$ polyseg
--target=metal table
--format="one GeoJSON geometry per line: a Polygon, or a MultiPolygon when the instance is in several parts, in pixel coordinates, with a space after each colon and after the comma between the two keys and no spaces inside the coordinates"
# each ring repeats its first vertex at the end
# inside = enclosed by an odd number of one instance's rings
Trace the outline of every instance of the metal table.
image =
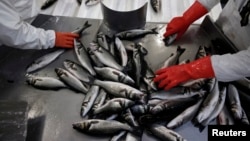
{"type": "MultiPolygon", "coordinates": [[[[4,46],[0,48],[0,86],[1,88],[0,99],[5,100],[20,100],[27,101],[29,106],[28,113],[28,122],[27,141],[67,141],[71,140],[76,141],[94,141],[109,140],[110,137],[104,137],[92,136],[78,132],[72,128],[72,123],[81,120],[80,111],[81,106],[84,95],[68,89],[62,89],[57,91],[47,90],[40,90],[28,85],[25,81],[25,71],[27,66],[35,59],[47,53],[52,50],[21,50],[4,46]]],[[[147,23],[145,27],[149,28],[157,26],[161,28],[158,35],[148,35],[139,40],[149,52],[146,59],[153,70],[158,69],[163,62],[177,47],[179,45],[187,49],[180,59],[181,60],[188,58],[193,61],[200,45],[211,46],[211,41],[204,29],[207,26],[192,25],[184,35],[182,39],[176,42],[169,47],[165,46],[160,35],[165,31],[165,23],[147,23]]],[[[99,29],[99,27],[102,21],[98,20],[77,18],[69,17],[55,16],[39,15],[32,24],[35,26],[47,29],[53,29],[59,31],[71,31],[83,24],[87,19],[92,26],[85,31],[81,40],[85,46],[92,42],[99,29]]],[[[207,127],[201,133],[198,128],[194,127],[191,123],[187,123],[175,130],[189,141],[207,141],[207,127]]],[[[77,59],[74,54],[74,50],[68,50],[55,61],[35,74],[52,76],[55,75],[54,68],[63,66],[62,62],[66,59],[76,61],[77,59]]],[[[145,141],[155,140],[154,138],[144,134],[142,140],[145,141]]],[[[207,19],[209,24],[209,19],[207,19]]]]}

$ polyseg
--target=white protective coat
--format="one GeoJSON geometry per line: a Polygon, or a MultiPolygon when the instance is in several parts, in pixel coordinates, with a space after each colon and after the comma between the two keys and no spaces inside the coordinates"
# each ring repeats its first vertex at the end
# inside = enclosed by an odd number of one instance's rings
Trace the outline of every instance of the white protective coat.
{"type": "Polygon", "coordinates": [[[0,45],[4,45],[17,48],[24,49],[45,49],[54,47],[55,41],[55,33],[53,30],[49,30],[45,31],[44,29],[34,27],[27,21],[23,21],[30,18],[38,14],[39,10],[40,10],[38,4],[39,4],[38,0],[1,0],[0,3],[0,18],[0,45]]]}
{"type": "MultiPolygon", "coordinates": [[[[214,55],[211,57],[213,70],[214,70],[216,78],[220,81],[227,82],[236,80],[241,79],[245,77],[249,77],[250,75],[250,39],[249,41],[250,33],[250,23],[242,28],[240,24],[241,17],[239,14],[239,12],[242,8],[247,2],[249,0],[229,0],[228,2],[222,10],[217,20],[216,19],[216,24],[219,26],[222,31],[232,42],[240,51],[234,54],[214,55]]],[[[218,3],[219,3],[219,0],[199,0],[200,4],[201,3],[209,10],[218,3]]]]}

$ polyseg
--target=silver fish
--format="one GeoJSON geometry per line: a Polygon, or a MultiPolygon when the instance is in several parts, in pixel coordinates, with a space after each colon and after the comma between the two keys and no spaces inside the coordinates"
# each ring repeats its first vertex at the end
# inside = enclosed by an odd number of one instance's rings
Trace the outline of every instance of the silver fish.
{"type": "Polygon", "coordinates": [[[216,119],[216,118],[219,114],[223,108],[225,104],[226,95],[227,91],[226,87],[223,87],[220,91],[219,95],[219,99],[215,107],[213,112],[211,113],[207,119],[202,121],[199,126],[200,131],[202,131],[212,120],[216,119]]]}
{"type": "Polygon", "coordinates": [[[206,91],[202,89],[198,90],[194,90],[190,88],[180,87],[177,87],[173,88],[167,91],[163,90],[160,90],[152,93],[150,97],[150,99],[160,99],[165,100],[163,99],[168,100],[166,99],[170,100],[182,98],[200,97],[203,97],[206,93],[206,91]]]}
{"type": "Polygon", "coordinates": [[[159,12],[161,9],[161,0],[150,0],[151,7],[152,7],[155,12],[159,12]]]}
{"type": "Polygon", "coordinates": [[[93,43],[90,43],[89,49],[91,52],[92,53],[98,58],[98,60],[106,66],[108,66],[114,68],[118,70],[123,70],[123,68],[117,61],[110,53],[110,52],[99,46],[95,43],[91,42],[93,43]]]}
{"type": "Polygon", "coordinates": [[[132,56],[133,62],[132,60],[133,64],[134,67],[133,67],[135,71],[135,77],[134,77],[136,85],[138,88],[140,85],[141,80],[142,64],[142,59],[139,46],[136,45],[136,49],[133,50],[133,58],[132,56]]]}
{"type": "Polygon", "coordinates": [[[92,85],[84,98],[83,102],[82,103],[81,110],[81,114],[79,114],[83,117],[85,117],[90,110],[93,105],[95,100],[97,97],[99,93],[99,86],[93,85],[92,85]]]}
{"type": "Polygon", "coordinates": [[[42,4],[41,9],[42,10],[44,10],[51,6],[57,2],[57,0],[47,0],[42,4]]]}
{"type": "Polygon", "coordinates": [[[121,59],[121,66],[124,67],[127,65],[128,61],[128,57],[127,52],[122,41],[117,37],[115,37],[115,44],[117,49],[119,53],[119,55],[121,59]]]}
{"type": "Polygon", "coordinates": [[[148,34],[158,34],[157,27],[156,28],[148,29],[135,29],[123,31],[116,34],[115,36],[120,38],[121,39],[131,39],[136,38],[142,36],[144,36],[148,34]]]}
{"type": "Polygon", "coordinates": [[[173,129],[177,128],[186,123],[189,121],[191,121],[199,109],[200,106],[202,102],[202,100],[201,98],[198,102],[191,106],[186,109],[177,116],[167,123],[166,127],[172,129],[173,129]]]}
{"type": "Polygon", "coordinates": [[[26,74],[25,77],[26,75],[26,80],[28,84],[33,86],[37,88],[46,89],[56,89],[65,88],[67,87],[63,82],[56,78],[52,77],[41,76],[37,76],[30,74],[26,74]]]}
{"type": "Polygon", "coordinates": [[[54,61],[66,50],[64,49],[59,49],[55,51],[54,51],[43,56],[39,58],[34,61],[27,67],[26,72],[29,73],[33,72],[46,66],[54,61]]]}
{"type": "Polygon", "coordinates": [[[195,126],[198,125],[208,118],[209,118],[209,117],[212,113],[213,112],[216,105],[218,101],[219,97],[219,92],[220,94],[218,81],[216,80],[214,87],[213,87],[211,92],[208,93],[203,102],[200,109],[197,114],[193,121],[195,126]]]}
{"type": "Polygon", "coordinates": [[[95,5],[101,2],[99,1],[101,0],[86,0],[85,3],[85,5],[90,6],[95,5]]]}
{"type": "Polygon", "coordinates": [[[95,70],[97,74],[98,74],[104,78],[106,80],[110,80],[118,82],[120,82],[131,85],[134,85],[135,82],[134,81],[131,77],[116,69],[109,67],[94,67],[95,70]]]}
{"type": "Polygon", "coordinates": [[[233,84],[229,84],[228,86],[227,95],[227,99],[229,103],[230,108],[229,109],[233,114],[233,116],[236,120],[240,120],[242,116],[242,109],[241,102],[239,96],[238,90],[237,89],[233,84]]]}
{"type": "Polygon", "coordinates": [[[119,121],[111,120],[92,119],[87,119],[89,120],[85,120],[78,122],[76,122],[72,124],[74,129],[78,130],[82,132],[91,134],[96,135],[106,135],[115,134],[121,131],[131,131],[131,133],[134,129],[128,125],[120,122],[119,121]]]}
{"type": "Polygon", "coordinates": [[[63,63],[65,68],[71,73],[75,76],[80,80],[84,82],[88,82],[90,81],[89,79],[90,75],[88,71],[78,64],[70,60],[65,60],[63,63]]]}
{"type": "Polygon", "coordinates": [[[155,114],[157,114],[170,111],[173,110],[186,107],[191,105],[195,103],[197,100],[197,98],[178,98],[180,99],[167,100],[163,100],[158,104],[151,109],[150,108],[150,113],[155,114]]]}
{"type": "Polygon", "coordinates": [[[92,66],[91,61],[85,48],[80,41],[75,39],[74,42],[74,47],[78,60],[83,67],[93,76],[97,75],[96,74],[92,66]]]}
{"type": "Polygon", "coordinates": [[[123,111],[123,110],[128,108],[135,104],[135,102],[131,100],[124,98],[114,98],[110,100],[106,103],[100,107],[94,110],[93,114],[98,114],[102,113],[115,114],[120,112],[123,111]]]}
{"type": "Polygon", "coordinates": [[[151,125],[150,124],[148,128],[151,133],[156,137],[162,140],[169,141],[188,141],[184,138],[178,133],[173,130],[169,129],[164,126],[160,124],[155,124],[157,123],[151,125]]]}
{"type": "Polygon", "coordinates": [[[75,90],[79,92],[85,93],[84,94],[88,92],[88,87],[85,85],[78,79],[72,74],[66,70],[61,68],[55,68],[55,71],[61,80],[75,90]]]}
{"type": "Polygon", "coordinates": [[[96,85],[98,85],[104,89],[109,93],[107,94],[111,94],[116,97],[121,97],[130,99],[136,101],[141,102],[145,102],[146,95],[144,93],[137,89],[133,87],[126,84],[124,84],[119,82],[107,81],[96,80],[98,79],[94,80],[91,80],[93,81],[89,83],[92,83],[96,85]]]}
{"type": "Polygon", "coordinates": [[[184,53],[185,49],[186,48],[180,48],[182,47],[178,46],[175,53],[172,53],[166,60],[166,62],[165,60],[161,68],[169,67],[170,66],[179,64],[179,57],[184,53]]]}
{"type": "Polygon", "coordinates": [[[207,80],[208,79],[203,78],[199,78],[201,79],[190,80],[186,82],[180,84],[179,86],[188,87],[194,89],[198,89],[196,90],[200,89],[206,84],[207,80]]]}
{"type": "Polygon", "coordinates": [[[92,25],[87,22],[89,21],[86,21],[82,26],[77,28],[73,31],[71,32],[77,34],[81,34],[83,31],[91,26],[92,25]]]}

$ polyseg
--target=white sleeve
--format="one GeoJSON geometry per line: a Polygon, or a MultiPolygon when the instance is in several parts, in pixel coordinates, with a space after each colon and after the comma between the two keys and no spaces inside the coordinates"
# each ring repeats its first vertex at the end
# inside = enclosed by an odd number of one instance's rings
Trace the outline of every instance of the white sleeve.
{"type": "Polygon", "coordinates": [[[239,52],[234,54],[216,55],[211,56],[212,66],[215,73],[215,77],[220,81],[225,82],[233,81],[244,78],[245,77],[249,77],[250,75],[250,48],[246,49],[248,50],[243,50],[239,52]]]}
{"type": "Polygon", "coordinates": [[[209,11],[217,4],[221,1],[219,0],[197,0],[209,11]]]}
{"type": "Polygon", "coordinates": [[[3,44],[12,47],[23,49],[45,49],[54,47],[55,41],[55,33],[53,30],[49,30],[45,31],[44,29],[38,28],[37,28],[26,22],[22,20],[21,19],[18,12],[15,9],[10,1],[11,0],[2,0],[0,3],[0,32],[0,44],[3,44]]]}

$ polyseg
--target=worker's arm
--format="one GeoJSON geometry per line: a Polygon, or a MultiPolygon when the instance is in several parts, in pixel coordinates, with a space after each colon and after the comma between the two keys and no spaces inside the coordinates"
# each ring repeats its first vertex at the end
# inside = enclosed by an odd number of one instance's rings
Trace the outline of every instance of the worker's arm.
{"type": "Polygon", "coordinates": [[[70,33],[64,32],[56,32],[52,30],[45,30],[41,28],[37,28],[26,22],[21,19],[19,14],[13,6],[13,4],[8,0],[4,0],[0,2],[0,18],[1,16],[0,23],[0,44],[3,44],[12,47],[23,49],[46,49],[54,47],[71,48],[73,47],[73,40],[80,36],[77,34],[70,33]]]}

